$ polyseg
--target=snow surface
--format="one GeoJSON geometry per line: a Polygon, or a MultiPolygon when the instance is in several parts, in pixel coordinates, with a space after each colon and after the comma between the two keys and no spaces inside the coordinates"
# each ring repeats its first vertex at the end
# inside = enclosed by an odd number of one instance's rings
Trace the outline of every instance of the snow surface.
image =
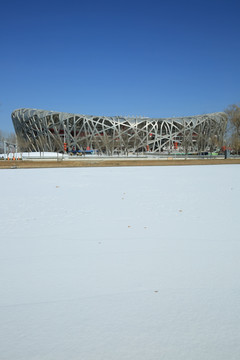
{"type": "Polygon", "coordinates": [[[13,153],[11,152],[7,154],[2,153],[1,155],[0,153],[0,158],[5,158],[9,157],[11,160],[13,157],[17,158],[24,159],[22,160],[31,159],[49,159],[64,158],[64,154],[59,153],[55,152],[21,152],[13,153]]]}
{"type": "Polygon", "coordinates": [[[240,358],[240,226],[239,221],[240,165],[221,165],[217,166],[99,168],[35,169],[30,170],[14,169],[0,171],[1,200],[0,215],[0,360],[66,360],[119,360],[125,359],[150,360],[168,359],[231,360],[240,358]]]}

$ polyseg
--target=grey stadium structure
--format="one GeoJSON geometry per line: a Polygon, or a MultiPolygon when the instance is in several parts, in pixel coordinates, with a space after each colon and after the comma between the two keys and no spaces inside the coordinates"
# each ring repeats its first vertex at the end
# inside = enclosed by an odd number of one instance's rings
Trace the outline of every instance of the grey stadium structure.
{"type": "Polygon", "coordinates": [[[17,137],[18,145],[22,151],[38,151],[63,152],[67,147],[67,151],[91,149],[97,150],[99,154],[120,154],[144,152],[189,152],[212,151],[221,146],[226,125],[226,114],[222,112],[194,116],[167,118],[130,117],[114,116],[93,116],[51,111],[32,109],[19,109],[12,112],[12,119],[17,137]]]}

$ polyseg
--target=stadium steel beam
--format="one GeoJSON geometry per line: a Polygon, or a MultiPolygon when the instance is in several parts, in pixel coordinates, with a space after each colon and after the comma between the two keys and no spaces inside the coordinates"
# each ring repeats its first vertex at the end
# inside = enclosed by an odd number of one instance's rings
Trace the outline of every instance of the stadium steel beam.
{"type": "Polygon", "coordinates": [[[101,153],[111,155],[114,153],[126,153],[131,152],[135,153],[148,151],[157,152],[166,151],[172,153],[177,147],[179,151],[188,152],[194,152],[205,151],[213,149],[222,142],[226,124],[226,114],[221,112],[217,113],[175,118],[120,117],[120,116],[111,117],[82,115],[50,111],[31,109],[19,109],[12,112],[12,119],[20,148],[26,151],[63,151],[65,141],[69,150],[82,150],[88,148],[97,150],[101,153]]]}

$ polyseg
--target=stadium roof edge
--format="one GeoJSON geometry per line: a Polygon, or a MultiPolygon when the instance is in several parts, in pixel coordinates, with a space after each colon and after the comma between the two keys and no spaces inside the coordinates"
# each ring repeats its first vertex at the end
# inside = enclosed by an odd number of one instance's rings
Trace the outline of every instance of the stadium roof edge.
{"type": "Polygon", "coordinates": [[[202,114],[189,116],[174,117],[160,118],[155,118],[135,116],[115,116],[93,115],[88,115],[75,113],[71,113],[65,112],[44,110],[40,109],[28,108],[20,108],[13,111],[11,115],[13,116],[17,113],[22,113],[31,112],[31,115],[36,115],[40,118],[50,115],[56,114],[57,115],[61,115],[62,119],[71,117],[76,116],[88,118],[90,119],[95,118],[100,118],[121,121],[142,121],[146,120],[151,121],[174,121],[179,122],[187,120],[193,120],[199,118],[215,117],[217,118],[218,116],[223,117],[227,116],[225,112],[219,112],[202,114]]]}

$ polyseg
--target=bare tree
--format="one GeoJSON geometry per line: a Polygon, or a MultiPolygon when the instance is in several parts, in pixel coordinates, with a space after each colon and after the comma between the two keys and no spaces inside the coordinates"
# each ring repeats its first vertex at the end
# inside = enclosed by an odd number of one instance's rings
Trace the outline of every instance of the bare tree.
{"type": "Polygon", "coordinates": [[[0,140],[3,141],[5,140],[6,141],[13,144],[16,144],[16,134],[12,132],[3,132],[0,128],[0,140]]]}
{"type": "Polygon", "coordinates": [[[9,143],[16,144],[16,134],[12,132],[11,132],[7,134],[6,139],[9,143]]]}
{"type": "Polygon", "coordinates": [[[218,148],[219,146],[219,140],[217,136],[218,135],[211,135],[209,139],[210,148],[210,152],[212,152],[218,148]]]}
{"type": "Polygon", "coordinates": [[[3,133],[0,129],[0,153],[3,153],[4,151],[4,138],[3,133]]]}
{"type": "Polygon", "coordinates": [[[4,149],[4,142],[6,142],[8,147],[10,146],[11,148],[16,146],[16,142],[17,142],[15,133],[11,132],[3,132],[1,129],[0,131],[0,153],[3,153],[4,149]]]}
{"type": "Polygon", "coordinates": [[[233,133],[230,139],[230,142],[231,146],[235,153],[239,154],[240,152],[240,138],[238,134],[237,133],[233,133]]]}
{"type": "Polygon", "coordinates": [[[0,140],[1,142],[4,138],[4,135],[1,129],[0,132],[0,140]]]}
{"type": "Polygon", "coordinates": [[[238,105],[234,104],[228,107],[225,111],[228,117],[228,124],[226,132],[227,132],[227,137],[231,147],[236,153],[240,153],[240,108],[238,105]]]}

